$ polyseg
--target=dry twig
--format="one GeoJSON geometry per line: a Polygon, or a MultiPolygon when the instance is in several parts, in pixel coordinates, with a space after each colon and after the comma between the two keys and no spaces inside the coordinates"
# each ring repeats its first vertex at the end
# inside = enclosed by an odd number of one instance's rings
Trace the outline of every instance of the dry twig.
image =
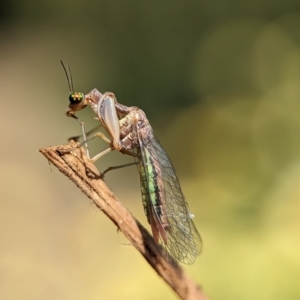
{"type": "Polygon", "coordinates": [[[115,197],[112,192],[100,178],[100,174],[95,166],[88,162],[83,147],[71,151],[77,144],[72,141],[69,145],[49,147],[38,149],[42,154],[64,174],[76,184],[95,204],[99,209],[103,211],[118,228],[127,237],[130,242],[143,256],[152,267],[177,294],[180,298],[189,300],[194,299],[199,299],[204,300],[208,299],[204,294],[199,286],[189,278],[182,268],[175,262],[171,264],[164,259],[159,248],[154,241],[152,237],[148,232],[115,197]]]}

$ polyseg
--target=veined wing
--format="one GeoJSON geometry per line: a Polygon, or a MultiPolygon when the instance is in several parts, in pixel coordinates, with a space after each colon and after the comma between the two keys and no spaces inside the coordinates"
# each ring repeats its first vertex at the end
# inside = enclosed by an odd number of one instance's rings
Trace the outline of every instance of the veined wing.
{"type": "Polygon", "coordinates": [[[192,214],[190,213],[188,205],[183,194],[173,165],[165,150],[154,136],[152,129],[145,135],[143,130],[137,130],[140,147],[139,169],[140,169],[143,202],[148,221],[151,225],[154,238],[158,243],[158,240],[171,256],[177,260],[187,264],[192,264],[201,250],[202,244],[201,238],[192,220],[192,214]]]}

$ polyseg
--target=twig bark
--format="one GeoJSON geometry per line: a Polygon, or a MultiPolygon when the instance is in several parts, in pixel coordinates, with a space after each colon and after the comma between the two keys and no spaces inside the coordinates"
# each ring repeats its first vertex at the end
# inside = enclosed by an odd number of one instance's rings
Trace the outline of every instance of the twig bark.
{"type": "Polygon", "coordinates": [[[71,180],[94,202],[96,206],[106,214],[109,218],[127,238],[130,242],[143,256],[152,267],[175,292],[180,298],[189,300],[196,299],[204,300],[209,299],[204,294],[201,288],[189,278],[182,268],[175,262],[171,264],[164,259],[159,248],[154,241],[152,237],[148,232],[116,198],[101,178],[99,172],[96,167],[87,160],[83,147],[72,150],[77,144],[72,141],[69,145],[57,146],[39,149],[40,152],[54,165],[71,180]]]}

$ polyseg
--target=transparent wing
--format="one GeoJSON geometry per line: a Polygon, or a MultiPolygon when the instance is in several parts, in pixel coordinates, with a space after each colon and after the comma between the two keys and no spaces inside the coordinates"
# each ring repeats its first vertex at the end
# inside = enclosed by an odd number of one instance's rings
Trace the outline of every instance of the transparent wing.
{"type": "Polygon", "coordinates": [[[152,205],[151,209],[148,209],[148,213],[155,213],[157,216],[147,216],[148,220],[152,220],[161,224],[151,224],[152,230],[156,227],[160,237],[160,243],[163,247],[173,258],[186,264],[192,264],[195,260],[197,255],[201,252],[202,244],[201,238],[192,220],[192,214],[190,213],[188,205],[183,194],[173,165],[165,150],[151,132],[151,137],[145,136],[138,130],[138,135],[141,153],[140,172],[144,172],[145,177],[148,182],[142,184],[144,189],[148,187],[148,193],[150,193],[151,184],[150,180],[155,179],[155,183],[159,186],[159,192],[155,191],[157,197],[160,197],[159,201],[162,203],[165,216],[166,222],[162,220],[153,206],[153,202],[149,201],[148,205],[152,205]],[[149,171],[149,164],[150,160],[153,165],[150,169],[154,169],[153,173],[149,171]],[[165,223],[167,223],[166,233],[163,232],[165,223]]]}

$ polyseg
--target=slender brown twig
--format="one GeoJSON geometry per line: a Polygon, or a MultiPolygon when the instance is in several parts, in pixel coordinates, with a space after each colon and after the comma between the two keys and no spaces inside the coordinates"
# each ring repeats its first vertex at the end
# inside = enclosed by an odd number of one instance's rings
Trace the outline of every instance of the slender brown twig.
{"type": "Polygon", "coordinates": [[[53,165],[54,165],[71,180],[94,202],[96,206],[106,214],[109,218],[127,238],[130,242],[143,256],[152,267],[175,292],[180,298],[189,300],[196,299],[204,300],[209,299],[204,294],[201,288],[189,278],[182,268],[175,262],[171,264],[164,259],[159,248],[156,244],[152,237],[148,232],[116,198],[111,191],[100,177],[100,175],[96,167],[87,160],[83,147],[74,150],[77,144],[73,140],[69,145],[57,146],[38,149],[53,165]]]}

